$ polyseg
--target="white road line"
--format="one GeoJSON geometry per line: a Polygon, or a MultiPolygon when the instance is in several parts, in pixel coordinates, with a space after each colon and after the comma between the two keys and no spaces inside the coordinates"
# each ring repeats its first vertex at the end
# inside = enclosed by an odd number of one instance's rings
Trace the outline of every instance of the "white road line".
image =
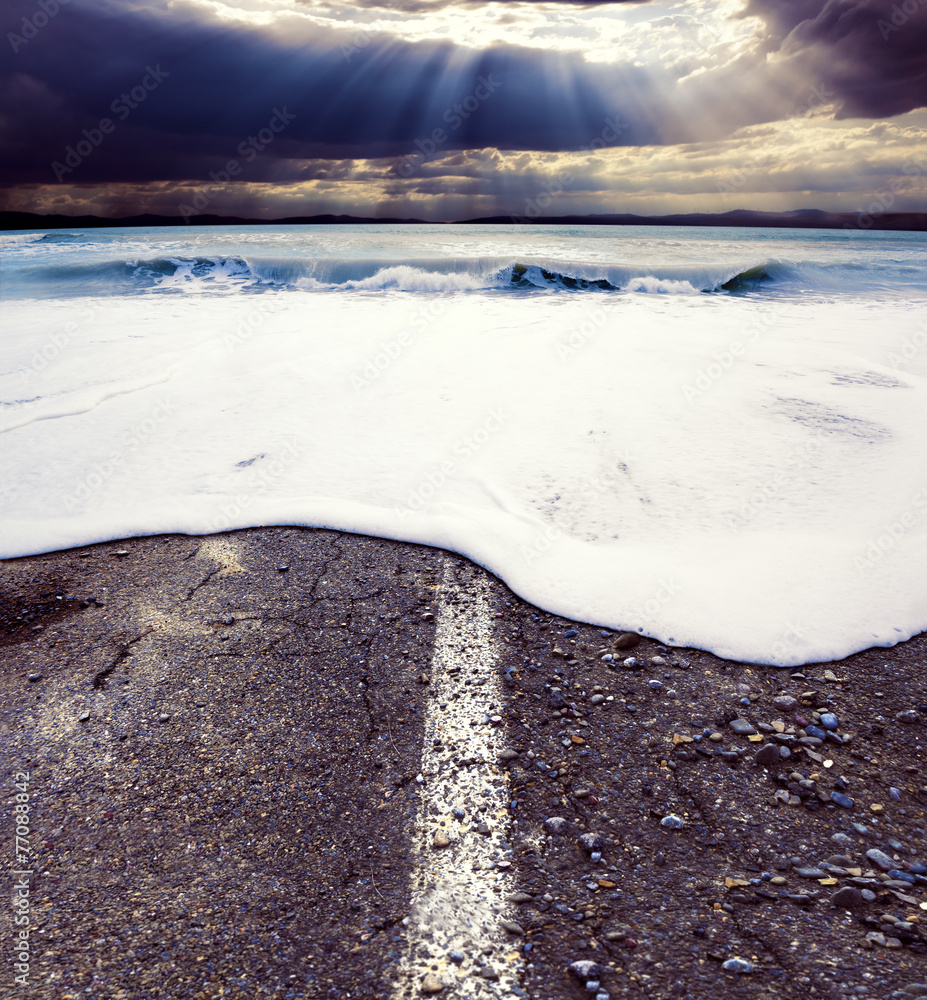
{"type": "Polygon", "coordinates": [[[491,585],[488,575],[477,567],[446,556],[433,655],[431,697],[424,724],[420,805],[413,837],[416,867],[412,877],[412,899],[395,1000],[403,1000],[433,993],[462,1000],[527,997],[518,982],[523,969],[522,939],[499,924],[518,920],[504,897],[514,890],[509,833],[509,787],[507,771],[496,763],[505,746],[500,717],[504,704],[493,633],[491,585]]]}

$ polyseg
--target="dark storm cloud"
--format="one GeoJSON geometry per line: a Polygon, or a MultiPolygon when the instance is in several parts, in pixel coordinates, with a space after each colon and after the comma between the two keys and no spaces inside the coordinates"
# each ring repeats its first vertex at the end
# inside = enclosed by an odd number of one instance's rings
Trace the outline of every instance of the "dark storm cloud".
{"type": "Polygon", "coordinates": [[[747,12],[763,17],[771,29],[770,48],[779,51],[798,73],[833,91],[840,117],[889,117],[927,105],[927,0],[751,0],[747,12]]]}
{"type": "MultiPolygon", "coordinates": [[[[449,44],[409,43],[378,35],[352,52],[345,32],[318,32],[311,44],[289,47],[252,28],[218,26],[176,16],[73,0],[5,61],[0,86],[6,111],[0,129],[6,154],[2,181],[7,184],[61,180],[84,183],[205,178],[233,158],[241,162],[248,180],[287,180],[287,158],[397,156],[417,150],[416,140],[429,143],[437,128],[444,135],[441,150],[498,146],[510,149],[558,150],[580,147],[602,132],[604,120],[619,113],[626,126],[620,142],[651,143],[684,126],[670,114],[654,115],[652,82],[641,69],[587,65],[579,55],[508,46],[473,52],[449,44]],[[277,108],[293,119],[257,157],[248,138],[266,129],[277,108]],[[66,153],[97,138],[103,118],[114,126],[76,167],[66,153]],[[162,80],[131,107],[132,88],[150,84],[153,70],[162,80]]],[[[16,0],[4,17],[11,33],[38,9],[37,3],[16,0]]]]}

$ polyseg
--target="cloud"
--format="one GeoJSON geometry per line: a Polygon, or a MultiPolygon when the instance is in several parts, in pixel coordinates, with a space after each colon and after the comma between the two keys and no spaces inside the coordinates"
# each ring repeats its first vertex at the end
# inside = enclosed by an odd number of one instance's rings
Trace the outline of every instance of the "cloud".
{"type": "Polygon", "coordinates": [[[922,0],[751,0],[747,13],[763,17],[769,28],[768,49],[778,57],[779,65],[835,91],[838,117],[890,117],[927,105],[927,2],[922,0]]]}
{"type": "Polygon", "coordinates": [[[454,151],[427,160],[408,178],[397,176],[392,159],[322,160],[300,163],[300,174],[284,184],[246,180],[220,185],[162,182],[139,184],[25,186],[9,190],[0,200],[0,207],[72,214],[87,212],[115,216],[147,211],[174,216],[200,192],[208,197],[208,212],[269,218],[325,213],[454,220],[480,216],[628,212],[647,214],[732,210],[738,208],[785,210],[806,207],[865,213],[873,204],[897,211],[918,211],[927,203],[927,112],[921,111],[891,122],[837,122],[816,116],[744,128],[729,138],[690,144],[638,147],[609,147],[581,152],[503,151],[494,148],[454,151]]]}

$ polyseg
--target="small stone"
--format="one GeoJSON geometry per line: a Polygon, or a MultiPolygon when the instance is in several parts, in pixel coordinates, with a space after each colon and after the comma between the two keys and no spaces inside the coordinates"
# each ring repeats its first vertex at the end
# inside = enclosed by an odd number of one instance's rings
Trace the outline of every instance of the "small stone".
{"type": "Polygon", "coordinates": [[[828,878],[828,873],[821,868],[813,867],[800,867],[795,869],[796,874],[803,878],[812,879],[828,878]]]}
{"type": "Polygon", "coordinates": [[[635,657],[627,657],[623,662],[623,666],[628,669],[635,669],[640,665],[638,659],[635,657]]]}
{"type": "Polygon", "coordinates": [[[125,549],[119,549],[121,550],[116,550],[115,555],[118,557],[125,557],[129,555],[129,551],[125,549]]]}
{"type": "Polygon", "coordinates": [[[746,719],[739,718],[728,723],[731,730],[739,735],[756,735],[756,730],[746,719]]]}
{"type": "Polygon", "coordinates": [[[874,848],[866,851],[866,857],[878,867],[887,872],[895,867],[895,863],[890,857],[880,850],[874,848]]]}
{"type": "Polygon", "coordinates": [[[616,649],[622,650],[631,649],[640,643],[641,637],[635,633],[623,633],[616,638],[613,644],[616,649]]]}
{"type": "Polygon", "coordinates": [[[896,720],[904,724],[915,724],[919,721],[920,717],[917,711],[913,710],[907,710],[897,713],[895,717],[896,720]]]}
{"type": "Polygon", "coordinates": [[[753,761],[755,766],[769,767],[781,761],[779,747],[770,743],[762,747],[756,754],[753,761]]]}
{"type": "Polygon", "coordinates": [[[545,819],[544,825],[550,832],[558,835],[564,833],[568,828],[569,822],[566,818],[556,816],[545,819]]]}
{"type": "Polygon", "coordinates": [[[827,735],[826,731],[816,726],[810,724],[804,728],[807,736],[821,741],[825,740],[827,735]]]}
{"type": "Polygon", "coordinates": [[[823,713],[820,718],[820,724],[825,730],[834,731],[838,730],[839,722],[836,716],[831,713],[823,713]]]}
{"type": "Polygon", "coordinates": [[[917,881],[916,877],[910,873],[893,868],[887,871],[887,873],[892,880],[901,881],[906,882],[911,885],[915,885],[917,881]]]}
{"type": "Polygon", "coordinates": [[[885,948],[887,942],[885,936],[879,932],[870,932],[866,934],[865,940],[871,944],[869,945],[877,945],[885,948]]]}
{"type": "Polygon", "coordinates": [[[601,694],[594,694],[590,699],[591,704],[597,705],[603,703],[605,700],[605,695],[601,694]]]}
{"type": "Polygon", "coordinates": [[[652,690],[657,691],[661,690],[663,688],[663,684],[660,680],[656,679],[652,679],[648,681],[648,685],[652,690]]]}
{"type": "Polygon", "coordinates": [[[739,974],[749,974],[754,972],[754,966],[749,961],[737,957],[726,960],[722,965],[722,968],[727,971],[735,972],[739,974]]]}
{"type": "Polygon", "coordinates": [[[835,804],[848,809],[853,807],[854,803],[853,799],[840,792],[835,791],[830,793],[830,798],[835,804]]]}
{"type": "Polygon", "coordinates": [[[463,963],[465,959],[465,956],[462,952],[455,950],[450,951],[448,956],[451,962],[455,964],[459,965],[463,963]]]}
{"type": "Polygon", "coordinates": [[[673,830],[679,830],[685,827],[685,821],[680,817],[674,814],[669,814],[661,819],[660,824],[662,827],[673,830]]]}
{"type": "Polygon", "coordinates": [[[600,971],[600,967],[596,962],[589,960],[578,960],[573,962],[568,966],[568,970],[574,975],[585,982],[596,977],[600,971]]]}
{"type": "Polygon", "coordinates": [[[664,666],[667,662],[665,658],[659,655],[651,657],[650,662],[653,666],[664,666]]]}
{"type": "Polygon", "coordinates": [[[862,904],[863,900],[862,892],[850,886],[845,886],[835,893],[831,900],[831,904],[836,907],[850,908],[854,908],[862,904]]]}
{"type": "Polygon", "coordinates": [[[91,714],[89,710],[86,710],[79,714],[77,718],[79,722],[85,722],[89,720],[91,714]]]}
{"type": "Polygon", "coordinates": [[[424,994],[436,994],[444,991],[444,984],[434,975],[430,973],[425,976],[421,986],[421,992],[424,994]]]}
{"type": "Polygon", "coordinates": [[[795,710],[798,706],[798,700],[789,695],[781,695],[773,699],[773,705],[782,712],[789,713],[795,710]]]}
{"type": "Polygon", "coordinates": [[[927,984],[923,983],[913,983],[901,988],[900,992],[908,994],[912,996],[927,996],[927,984]]]}
{"type": "Polygon", "coordinates": [[[167,713],[160,713],[158,720],[160,723],[164,723],[170,720],[171,716],[167,713]]]}
{"type": "Polygon", "coordinates": [[[501,762],[509,762],[519,757],[519,753],[517,751],[510,749],[504,749],[499,753],[498,758],[501,762]]]}
{"type": "Polygon", "coordinates": [[[864,901],[869,902],[873,902],[877,899],[876,893],[871,890],[872,889],[864,888],[861,891],[861,895],[864,901]]]}
{"type": "MultiPolygon", "coordinates": [[[[890,797],[893,801],[900,802],[902,799],[902,794],[900,790],[896,787],[890,787],[889,790],[890,797]]],[[[30,676],[30,680],[32,679],[30,676]]]]}
{"type": "Polygon", "coordinates": [[[31,683],[35,683],[43,679],[43,675],[40,673],[33,673],[28,675],[28,681],[31,683]]]}
{"type": "Polygon", "coordinates": [[[433,846],[438,849],[442,849],[448,847],[450,844],[450,840],[444,832],[440,831],[434,835],[433,846]]]}
{"type": "Polygon", "coordinates": [[[590,832],[584,834],[578,838],[578,842],[586,851],[591,852],[601,849],[604,845],[603,837],[599,834],[594,832],[590,832]]]}
{"type": "Polygon", "coordinates": [[[499,923],[502,928],[508,932],[515,935],[524,935],[525,932],[523,927],[518,922],[507,920],[500,920],[499,923]]]}

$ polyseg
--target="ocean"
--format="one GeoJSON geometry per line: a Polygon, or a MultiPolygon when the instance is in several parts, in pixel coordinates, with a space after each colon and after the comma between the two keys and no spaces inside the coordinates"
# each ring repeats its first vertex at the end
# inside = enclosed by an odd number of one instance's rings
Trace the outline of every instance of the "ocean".
{"type": "Polygon", "coordinates": [[[785,666],[836,659],[872,645],[890,646],[927,628],[927,238],[923,233],[646,227],[482,226],[270,226],[109,229],[0,234],[0,555],[8,558],[137,535],[170,532],[201,534],[259,525],[322,526],[447,547],[486,565],[522,597],[552,612],[740,660],[785,666]]]}

